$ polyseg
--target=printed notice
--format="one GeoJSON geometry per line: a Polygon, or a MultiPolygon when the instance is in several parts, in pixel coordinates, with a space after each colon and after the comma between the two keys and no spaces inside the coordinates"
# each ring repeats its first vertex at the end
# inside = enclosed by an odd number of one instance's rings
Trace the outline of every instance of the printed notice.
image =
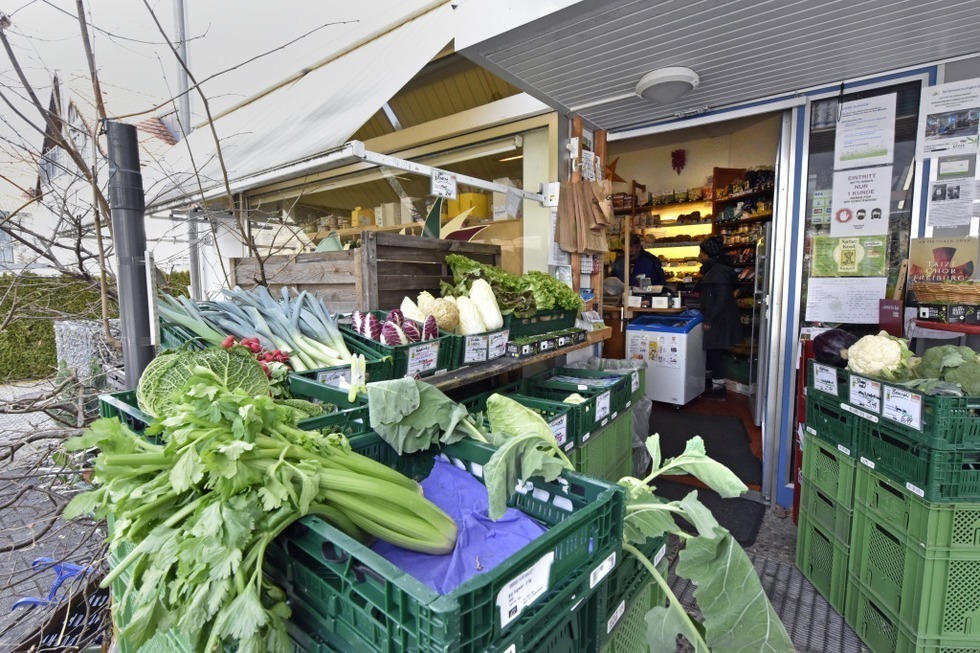
{"type": "Polygon", "coordinates": [[[908,427],[922,431],[922,395],[905,389],[886,385],[884,389],[882,408],[882,416],[908,427]]]}
{"type": "Polygon", "coordinates": [[[888,233],[888,221],[891,191],[892,165],[873,168],[865,168],[833,172],[833,209],[830,223],[832,236],[877,235],[884,235],[888,233]]]}
{"type": "Polygon", "coordinates": [[[807,287],[806,320],[812,322],[823,322],[869,324],[878,324],[879,316],[879,300],[885,298],[887,277],[843,277],[839,278],[810,278],[807,287]]]}
{"type": "Polygon", "coordinates": [[[467,364],[487,361],[488,345],[488,335],[472,335],[465,337],[464,357],[463,362],[467,364]]]}
{"type": "Polygon", "coordinates": [[[567,440],[567,428],[568,415],[563,415],[555,419],[548,423],[553,433],[559,446],[563,446],[567,440]]]}
{"type": "Polygon", "coordinates": [[[850,403],[866,410],[871,411],[875,414],[880,414],[881,410],[882,384],[880,382],[852,374],[850,377],[850,403]]]}
{"type": "Polygon", "coordinates": [[[408,351],[407,371],[406,376],[413,377],[424,372],[435,370],[437,365],[440,342],[430,342],[411,347],[408,351]]]}
{"type": "Polygon", "coordinates": [[[457,199],[457,179],[456,175],[437,169],[433,169],[431,173],[431,182],[430,186],[431,194],[440,197],[452,199],[457,199]]]}
{"type": "Polygon", "coordinates": [[[976,195],[976,155],[951,157],[939,157],[938,162],[937,181],[930,181],[928,198],[927,223],[930,227],[968,227],[971,223],[976,195]]]}
{"type": "Polygon", "coordinates": [[[835,134],[835,159],[834,166],[836,170],[886,164],[892,164],[894,153],[896,102],[896,93],[849,101],[842,104],[835,134]]]}
{"type": "Polygon", "coordinates": [[[820,277],[854,276],[869,277],[884,276],[886,272],[887,236],[855,236],[838,238],[825,236],[815,236],[813,242],[813,256],[811,262],[811,276],[820,277]]]}
{"type": "Polygon", "coordinates": [[[835,397],[838,397],[837,368],[817,363],[814,363],[814,388],[835,397]]]}
{"type": "Polygon", "coordinates": [[[519,616],[522,611],[546,592],[549,586],[551,568],[556,554],[552,550],[531,566],[505,585],[497,595],[496,604],[500,612],[501,628],[505,628],[519,616]]]}
{"type": "Polygon", "coordinates": [[[980,79],[972,79],[963,81],[922,88],[919,112],[919,132],[917,158],[926,158],[955,155],[977,156],[980,133],[980,79]]]}
{"type": "Polygon", "coordinates": [[[350,366],[340,369],[328,369],[317,372],[316,377],[316,382],[335,387],[349,387],[350,379],[350,366]]]}

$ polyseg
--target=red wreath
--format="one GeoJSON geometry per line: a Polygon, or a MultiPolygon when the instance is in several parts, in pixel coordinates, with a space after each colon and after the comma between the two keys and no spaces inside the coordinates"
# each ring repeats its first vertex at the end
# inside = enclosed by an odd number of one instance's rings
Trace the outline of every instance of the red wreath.
{"type": "Polygon", "coordinates": [[[672,167],[679,175],[686,165],[686,151],[683,149],[679,149],[671,152],[672,167]]]}

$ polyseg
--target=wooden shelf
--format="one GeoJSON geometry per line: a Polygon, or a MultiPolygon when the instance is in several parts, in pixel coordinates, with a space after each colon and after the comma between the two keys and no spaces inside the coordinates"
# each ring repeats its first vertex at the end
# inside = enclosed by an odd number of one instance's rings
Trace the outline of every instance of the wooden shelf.
{"type": "Polygon", "coordinates": [[[771,195],[774,191],[773,187],[756,189],[732,195],[722,198],[716,198],[712,201],[716,204],[732,201],[737,201],[743,199],[765,195],[771,195]]]}
{"type": "MultiPolygon", "coordinates": [[[[709,206],[713,203],[711,199],[705,200],[698,200],[666,204],[636,206],[635,213],[659,213],[660,212],[669,213],[682,210],[686,208],[702,206],[709,206]]],[[[633,209],[625,208],[627,209],[618,209],[614,210],[614,214],[620,216],[630,215],[635,214],[633,209]]]]}
{"type": "Polygon", "coordinates": [[[696,222],[691,222],[679,223],[675,221],[671,221],[652,226],[648,226],[640,228],[644,231],[655,230],[653,229],[676,228],[684,227],[688,228],[702,226],[711,226],[714,222],[710,219],[703,219],[696,222]]]}
{"type": "Polygon", "coordinates": [[[601,330],[589,333],[586,341],[577,345],[561,348],[531,357],[520,359],[509,357],[503,357],[481,364],[469,366],[443,374],[427,377],[422,380],[442,390],[449,390],[464,386],[474,382],[490,378],[537,363],[547,361],[574,351],[589,347],[612,336],[611,326],[601,330]]]}
{"type": "MultiPolygon", "coordinates": [[[[314,236],[314,240],[322,239],[328,236],[332,233],[336,233],[340,237],[355,236],[367,231],[395,233],[399,232],[404,229],[409,233],[422,230],[424,223],[420,222],[412,222],[414,223],[386,226],[382,226],[372,225],[339,229],[322,229],[314,236]]],[[[521,221],[519,219],[502,220],[483,222],[470,222],[468,219],[464,224],[464,228],[495,225],[521,221]]],[[[442,218],[442,224],[448,223],[451,218],[442,218]]]]}
{"type": "MultiPolygon", "coordinates": [[[[750,217],[726,222],[716,222],[715,225],[718,229],[728,228],[732,226],[738,226],[748,224],[771,221],[773,214],[771,213],[765,213],[767,214],[754,215],[750,217]]],[[[746,245],[751,245],[747,243],[746,245]]]]}
{"type": "Polygon", "coordinates": [[[659,242],[653,246],[644,249],[653,250],[667,248],[673,248],[699,246],[701,241],[685,241],[681,242],[659,242]]]}

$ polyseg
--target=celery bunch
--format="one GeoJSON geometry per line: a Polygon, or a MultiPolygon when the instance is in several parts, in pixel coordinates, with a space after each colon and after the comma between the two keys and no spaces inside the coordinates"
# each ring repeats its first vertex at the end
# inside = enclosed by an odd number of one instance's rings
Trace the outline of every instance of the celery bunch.
{"type": "Polygon", "coordinates": [[[317,514],[356,538],[381,538],[403,547],[436,555],[453,550],[457,534],[455,522],[422,495],[419,484],[388,467],[352,451],[342,435],[322,435],[295,429],[294,412],[266,396],[254,396],[241,389],[231,389],[214,372],[199,367],[170,411],[146,433],[162,436],[162,446],[138,437],[116,419],[99,419],[86,433],[65,443],[68,450],[100,449],[93,475],[95,489],[76,496],[63,513],[66,518],[93,513],[98,517],[114,517],[110,546],[136,545],[102,582],[105,587],[129,568],[133,580],[121,600],[121,611],[133,615],[127,624],[120,624],[120,634],[136,650],[159,629],[176,628],[188,637],[195,650],[211,652],[230,642],[240,651],[291,651],[284,624],[290,613],[283,591],[263,578],[262,567],[266,548],[288,525],[304,515],[317,514]]]}

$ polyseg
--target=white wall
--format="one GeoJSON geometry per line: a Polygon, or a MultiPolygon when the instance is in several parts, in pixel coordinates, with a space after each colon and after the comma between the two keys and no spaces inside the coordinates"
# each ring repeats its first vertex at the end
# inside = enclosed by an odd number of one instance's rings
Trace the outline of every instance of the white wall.
{"type": "Polygon", "coordinates": [[[703,187],[715,167],[749,168],[755,166],[771,166],[775,164],[780,124],[779,114],[746,118],[628,140],[609,142],[608,157],[610,162],[619,158],[615,172],[627,182],[614,184],[614,190],[628,192],[630,179],[646,185],[649,192],[703,187]],[[686,166],[679,175],[671,167],[671,151],[684,148],[686,155],[686,166]]]}

